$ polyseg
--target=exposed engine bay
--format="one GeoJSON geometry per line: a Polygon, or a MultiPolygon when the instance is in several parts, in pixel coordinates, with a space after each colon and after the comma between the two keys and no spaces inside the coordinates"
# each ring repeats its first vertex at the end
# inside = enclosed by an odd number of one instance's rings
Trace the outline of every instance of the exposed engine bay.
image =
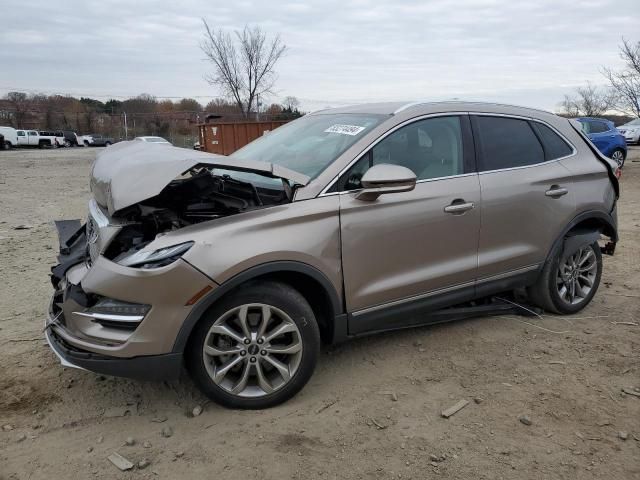
{"type": "Polygon", "coordinates": [[[113,215],[123,227],[109,245],[104,253],[107,258],[116,261],[137,251],[155,239],[157,235],[191,225],[261,208],[287,203],[291,202],[292,192],[287,181],[274,182],[267,187],[236,179],[231,176],[234,172],[203,166],[196,166],[181,177],[172,181],[156,196],[118,211],[113,215]]]}

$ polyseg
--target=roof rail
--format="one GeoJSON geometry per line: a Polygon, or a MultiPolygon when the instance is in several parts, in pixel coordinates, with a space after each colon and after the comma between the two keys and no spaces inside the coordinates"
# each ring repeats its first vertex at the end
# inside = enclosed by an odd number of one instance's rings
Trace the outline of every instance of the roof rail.
{"type": "Polygon", "coordinates": [[[512,104],[493,102],[474,101],[460,100],[446,100],[444,101],[418,101],[410,102],[404,105],[397,109],[393,113],[394,115],[411,108],[422,105],[453,104],[457,103],[462,104],[480,104],[496,106],[507,107],[511,107],[522,108],[536,111],[546,113],[554,113],[547,110],[540,109],[538,108],[512,104]]]}

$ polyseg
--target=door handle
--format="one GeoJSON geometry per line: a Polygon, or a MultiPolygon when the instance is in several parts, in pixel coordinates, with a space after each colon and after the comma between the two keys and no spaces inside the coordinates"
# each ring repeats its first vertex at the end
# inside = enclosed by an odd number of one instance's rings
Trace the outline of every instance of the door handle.
{"type": "Polygon", "coordinates": [[[560,186],[554,185],[551,188],[545,192],[546,197],[558,198],[568,193],[568,189],[559,187],[560,186]]]}
{"type": "Polygon", "coordinates": [[[462,214],[469,210],[474,209],[474,203],[470,202],[468,203],[464,203],[463,204],[464,200],[456,200],[444,208],[444,213],[458,214],[462,214]]]}

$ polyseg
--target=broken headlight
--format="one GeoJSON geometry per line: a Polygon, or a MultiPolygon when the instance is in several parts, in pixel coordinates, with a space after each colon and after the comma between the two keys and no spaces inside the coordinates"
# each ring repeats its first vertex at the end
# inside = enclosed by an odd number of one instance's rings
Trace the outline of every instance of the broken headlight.
{"type": "Polygon", "coordinates": [[[177,245],[166,247],[153,251],[139,251],[123,257],[116,260],[118,264],[129,267],[150,269],[163,267],[172,263],[181,257],[186,251],[190,249],[194,242],[186,242],[177,245]]]}

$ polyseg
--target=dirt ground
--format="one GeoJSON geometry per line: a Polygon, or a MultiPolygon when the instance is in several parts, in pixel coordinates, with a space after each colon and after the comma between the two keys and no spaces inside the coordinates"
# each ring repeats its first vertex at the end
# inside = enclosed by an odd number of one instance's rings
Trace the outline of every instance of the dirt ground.
{"type": "Polygon", "coordinates": [[[427,478],[494,479],[640,478],[640,397],[620,391],[640,387],[640,164],[640,148],[633,147],[625,167],[619,211],[621,241],[614,257],[605,257],[603,284],[591,305],[577,316],[528,319],[517,317],[484,318],[369,337],[323,350],[316,373],[301,394],[284,405],[265,411],[230,411],[207,402],[186,377],[175,383],[136,382],[62,367],[42,339],[43,321],[51,289],[48,272],[55,259],[57,242],[52,220],[63,218],[84,218],[89,195],[88,174],[96,149],[29,150],[0,152],[0,444],[0,479],[243,478],[268,479],[348,478],[423,479],[427,478]],[[150,465],[122,473],[106,459],[114,451],[136,463],[146,458],[150,465]],[[465,398],[471,403],[447,420],[439,412],[465,398]],[[200,404],[205,411],[193,418],[192,409],[200,404]],[[524,414],[532,421],[529,426],[519,420],[524,414]],[[170,426],[171,436],[160,434],[170,426]],[[125,445],[130,436],[135,444],[125,445]]]}

